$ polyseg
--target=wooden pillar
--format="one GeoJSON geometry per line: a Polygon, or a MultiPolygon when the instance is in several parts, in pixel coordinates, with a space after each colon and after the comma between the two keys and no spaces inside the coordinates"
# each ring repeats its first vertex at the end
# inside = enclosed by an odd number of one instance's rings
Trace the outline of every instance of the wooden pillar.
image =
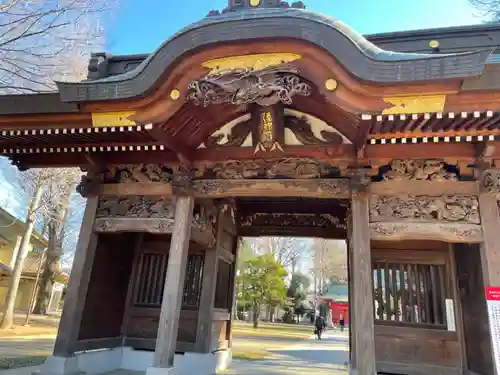
{"type": "Polygon", "coordinates": [[[158,373],[154,370],[161,369],[169,369],[173,368],[182,299],[188,253],[192,219],[193,218],[194,198],[191,196],[182,196],[176,198],[175,211],[175,221],[172,235],[164,290],[159,323],[154,360],[154,367],[148,369],[147,373],[158,373]]]}
{"type": "MultiPolygon", "coordinates": [[[[481,257],[482,273],[485,287],[491,286],[496,287],[500,287],[500,243],[499,239],[500,227],[500,215],[498,201],[498,195],[500,192],[500,170],[488,170],[483,173],[480,180],[481,188],[479,196],[479,208],[483,233],[483,242],[480,249],[481,257]]],[[[492,355],[494,367],[494,371],[496,375],[500,374],[500,369],[496,368],[495,363],[494,343],[491,342],[492,355]]],[[[490,340],[492,339],[490,334],[490,340]]]]}
{"type": "Polygon", "coordinates": [[[371,262],[371,253],[369,219],[369,197],[362,183],[354,180],[352,184],[353,191],[351,201],[351,233],[350,244],[352,257],[349,262],[351,274],[352,297],[351,306],[353,313],[352,329],[354,354],[352,358],[354,363],[351,363],[352,373],[359,375],[376,375],[376,369],[374,335],[373,296],[373,276],[371,262]]]}
{"type": "Polygon", "coordinates": [[[479,197],[479,204],[483,234],[483,242],[481,246],[481,256],[483,277],[485,286],[500,286],[500,243],[499,239],[500,227],[500,218],[499,209],[496,196],[488,193],[481,193],[479,197]]]}
{"type": "Polygon", "coordinates": [[[93,231],[93,227],[99,200],[98,196],[88,197],[87,201],[82,224],[77,245],[63,311],[53,352],[55,357],[69,357],[73,355],[74,349],[74,345],[77,340],[89,282],[96,249],[97,245],[98,237],[93,231]]]}
{"type": "Polygon", "coordinates": [[[217,244],[212,248],[207,250],[205,254],[205,259],[204,263],[202,287],[198,317],[198,322],[196,344],[196,352],[207,353],[211,352],[212,333],[213,311],[217,278],[217,267],[218,263],[217,244]]]}
{"type": "MultiPolygon", "coordinates": [[[[354,288],[352,280],[353,280],[352,269],[352,247],[350,242],[348,238],[347,242],[348,250],[347,254],[348,274],[348,289],[349,311],[349,362],[353,367],[356,362],[355,342],[355,338],[354,334],[355,330],[355,321],[353,303],[353,288],[354,288]]],[[[351,236],[352,229],[349,233],[349,239],[351,236]]]]}
{"type": "Polygon", "coordinates": [[[230,317],[226,333],[227,335],[226,337],[228,341],[228,347],[232,349],[232,343],[233,337],[232,333],[234,324],[234,316],[237,311],[233,311],[236,309],[236,300],[237,284],[236,280],[237,276],[237,270],[239,255],[239,238],[237,234],[236,226],[234,222],[231,214],[228,214],[230,222],[228,225],[228,229],[230,229],[233,235],[232,247],[232,251],[235,255],[232,265],[232,271],[230,283],[230,300],[229,309],[230,317]]]}

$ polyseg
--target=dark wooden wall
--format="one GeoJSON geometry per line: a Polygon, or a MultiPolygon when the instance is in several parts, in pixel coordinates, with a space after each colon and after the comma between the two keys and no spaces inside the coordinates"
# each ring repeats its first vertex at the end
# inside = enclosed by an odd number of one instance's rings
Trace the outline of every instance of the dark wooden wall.
{"type": "MultiPolygon", "coordinates": [[[[123,325],[123,335],[125,339],[125,345],[140,349],[154,350],[155,347],[161,307],[161,297],[163,293],[164,282],[170,244],[170,235],[143,235],[139,246],[137,247],[132,274],[132,281],[129,286],[127,308],[123,325]],[[144,288],[140,280],[147,281],[148,285],[153,285],[153,288],[144,288]],[[150,258],[147,262],[145,256],[150,258]]],[[[178,332],[178,351],[191,351],[196,341],[198,317],[198,308],[195,301],[188,301],[192,304],[187,307],[185,301],[181,311],[178,332]]],[[[189,252],[190,257],[196,256],[203,261],[205,250],[199,245],[191,241],[189,252]]],[[[189,273],[190,269],[188,264],[186,278],[189,273]]]]}
{"type": "Polygon", "coordinates": [[[480,252],[479,245],[473,244],[458,244],[454,246],[457,270],[457,274],[459,289],[459,293],[462,303],[464,332],[466,355],[468,368],[478,374],[487,375],[494,375],[492,359],[487,310],[482,273],[480,252]]]}
{"type": "Polygon", "coordinates": [[[134,251],[137,235],[133,233],[120,233],[118,234],[101,234],[99,237],[87,292],[78,339],[83,340],[119,337],[121,333],[121,328],[125,309],[128,286],[133,263],[134,251]]]}
{"type": "MultiPolygon", "coordinates": [[[[422,366],[440,366],[449,367],[458,371],[461,367],[461,347],[458,333],[440,329],[426,328],[393,322],[387,324],[376,321],[375,332],[375,342],[377,365],[379,370],[401,369],[390,373],[420,373],[419,367],[426,373],[422,366]]],[[[439,263],[446,262],[446,272],[447,298],[453,298],[453,286],[451,270],[452,260],[450,256],[449,248],[447,244],[434,241],[401,241],[387,242],[373,241],[372,246],[372,261],[379,262],[388,259],[394,262],[411,263],[427,262],[431,263],[435,261],[439,263]]]]}

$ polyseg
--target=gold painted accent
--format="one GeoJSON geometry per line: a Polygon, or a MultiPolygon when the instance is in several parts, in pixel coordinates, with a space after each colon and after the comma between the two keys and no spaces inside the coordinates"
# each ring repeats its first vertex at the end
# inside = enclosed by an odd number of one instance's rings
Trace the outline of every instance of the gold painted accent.
{"type": "Polygon", "coordinates": [[[261,115],[260,138],[260,142],[266,147],[270,145],[272,143],[273,139],[273,121],[272,116],[270,112],[262,112],[261,115]]]}
{"type": "Polygon", "coordinates": [[[260,4],[260,0],[250,0],[250,6],[255,7],[259,6],[260,4]]]}
{"type": "Polygon", "coordinates": [[[338,85],[337,81],[334,79],[330,78],[325,81],[325,88],[329,91],[334,91],[337,89],[338,85]]]}
{"type": "Polygon", "coordinates": [[[436,40],[432,40],[429,42],[429,46],[432,48],[436,48],[439,47],[440,43],[440,42],[436,40]]]}
{"type": "Polygon", "coordinates": [[[271,53],[269,54],[257,54],[238,56],[234,56],[210,60],[202,63],[202,67],[209,68],[211,69],[210,74],[216,73],[222,71],[237,69],[251,69],[258,70],[273,66],[291,62],[300,59],[302,56],[298,54],[288,53],[271,53]]]}
{"type": "Polygon", "coordinates": [[[181,94],[179,90],[175,89],[173,89],[170,94],[170,98],[173,100],[178,100],[180,98],[181,94]]]}
{"type": "Polygon", "coordinates": [[[407,114],[430,113],[434,113],[443,112],[446,99],[446,95],[428,95],[426,96],[391,97],[385,98],[382,99],[387,103],[392,104],[392,107],[383,110],[382,114],[407,114]]]}
{"type": "Polygon", "coordinates": [[[123,111],[121,112],[109,112],[93,113],[91,114],[92,118],[92,123],[93,127],[102,127],[125,126],[131,126],[136,125],[135,121],[129,119],[127,118],[136,114],[136,111],[123,111]]]}
{"type": "MultiPolygon", "coordinates": [[[[273,146],[273,117],[271,113],[266,111],[261,113],[261,120],[258,128],[259,136],[259,141],[254,151],[254,154],[260,151],[266,151],[273,146]]],[[[273,147],[273,151],[274,149],[277,147],[273,147]]]]}

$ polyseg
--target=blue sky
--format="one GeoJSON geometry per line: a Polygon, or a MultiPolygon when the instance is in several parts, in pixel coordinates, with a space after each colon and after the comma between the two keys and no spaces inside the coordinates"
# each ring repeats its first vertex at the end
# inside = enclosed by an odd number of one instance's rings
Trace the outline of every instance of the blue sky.
{"type": "MultiPolygon", "coordinates": [[[[468,0],[313,0],[304,0],[307,9],[325,14],[341,20],[362,34],[429,28],[477,24],[482,22],[481,16],[470,5],[468,0]]],[[[209,11],[215,9],[222,10],[227,4],[227,0],[121,0],[121,5],[107,28],[108,36],[108,43],[107,50],[116,55],[121,54],[148,53],[154,51],[164,41],[181,28],[206,16],[209,11]]]]}

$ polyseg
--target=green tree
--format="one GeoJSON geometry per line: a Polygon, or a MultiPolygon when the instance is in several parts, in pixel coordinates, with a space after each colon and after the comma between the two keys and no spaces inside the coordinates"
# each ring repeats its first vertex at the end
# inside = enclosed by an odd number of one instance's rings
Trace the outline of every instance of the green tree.
{"type": "Polygon", "coordinates": [[[305,312],[304,302],[307,296],[307,291],[310,285],[310,280],[307,276],[300,273],[293,273],[291,279],[290,284],[287,291],[287,296],[292,302],[292,310],[294,315],[299,316],[303,316],[305,312]]]}
{"type": "Polygon", "coordinates": [[[277,262],[271,254],[265,254],[260,256],[248,259],[242,263],[237,280],[239,288],[241,302],[249,304],[251,306],[253,314],[253,327],[257,328],[261,310],[263,306],[267,305],[276,306],[285,302],[287,289],[284,280],[287,275],[287,273],[283,266],[277,262]]]}

